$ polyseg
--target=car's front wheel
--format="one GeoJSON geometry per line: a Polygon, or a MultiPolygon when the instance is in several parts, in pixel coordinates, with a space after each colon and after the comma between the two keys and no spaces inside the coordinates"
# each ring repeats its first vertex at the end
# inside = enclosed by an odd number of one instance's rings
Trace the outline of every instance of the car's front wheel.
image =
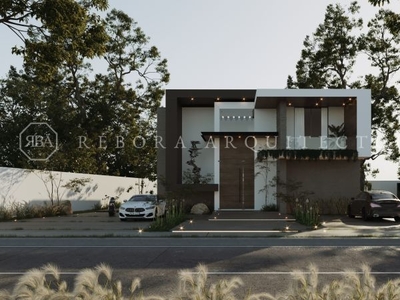
{"type": "Polygon", "coordinates": [[[352,214],[351,206],[349,205],[347,208],[347,214],[349,218],[355,218],[355,215],[352,214]]]}

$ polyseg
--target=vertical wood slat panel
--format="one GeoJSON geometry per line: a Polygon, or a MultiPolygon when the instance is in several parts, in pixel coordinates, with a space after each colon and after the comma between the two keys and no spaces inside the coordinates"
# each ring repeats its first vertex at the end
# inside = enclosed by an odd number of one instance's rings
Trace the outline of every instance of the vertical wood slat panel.
{"type": "Polygon", "coordinates": [[[238,148],[228,147],[220,147],[220,205],[221,209],[254,209],[254,152],[247,147],[244,142],[244,139],[235,138],[233,141],[233,145],[238,148]],[[242,189],[241,175],[244,169],[244,186],[242,189]],[[242,197],[244,192],[244,204],[242,197]]]}

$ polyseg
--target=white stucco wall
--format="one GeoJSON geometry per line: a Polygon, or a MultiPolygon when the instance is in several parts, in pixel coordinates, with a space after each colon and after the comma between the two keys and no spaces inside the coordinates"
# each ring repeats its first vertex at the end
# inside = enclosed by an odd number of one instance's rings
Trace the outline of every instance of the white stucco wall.
{"type": "Polygon", "coordinates": [[[254,131],[257,132],[267,131],[272,132],[277,131],[277,110],[275,109],[255,109],[254,112],[254,131]]]}
{"type": "Polygon", "coordinates": [[[199,156],[195,159],[197,166],[201,168],[201,175],[214,174],[214,152],[213,145],[209,143],[208,148],[205,148],[207,144],[202,138],[201,133],[203,131],[214,131],[214,108],[204,108],[198,107],[192,108],[184,107],[182,110],[182,139],[186,148],[182,148],[182,173],[186,170],[192,170],[192,167],[186,164],[190,159],[189,150],[191,147],[191,141],[198,141],[201,143],[196,146],[201,149],[199,156]]]}
{"type": "Polygon", "coordinates": [[[356,96],[357,98],[357,145],[358,155],[360,158],[365,157],[371,157],[371,90],[359,90],[356,96]]]}
{"type": "MultiPolygon", "coordinates": [[[[254,186],[254,209],[259,210],[265,205],[277,204],[276,197],[276,186],[273,186],[272,182],[273,178],[277,176],[277,167],[276,160],[268,159],[267,161],[260,163],[255,163],[254,186]]],[[[269,145],[273,148],[275,147],[271,141],[267,144],[266,142],[266,138],[257,138],[257,145],[254,150],[254,158],[256,161],[258,151],[268,148],[264,145],[269,145]]]]}
{"type": "MultiPolygon", "coordinates": [[[[92,209],[95,204],[107,204],[109,199],[104,196],[109,196],[118,197],[118,201],[122,201],[129,198],[134,194],[156,192],[157,188],[156,183],[145,179],[97,175],[76,173],[58,172],[51,172],[54,178],[53,183],[60,186],[58,194],[62,196],[61,200],[70,200],[74,211],[79,211],[92,209]],[[82,189],[81,193],[75,193],[63,187],[67,182],[75,178],[88,178],[91,180],[82,189]],[[141,187],[143,181],[143,190],[141,187]]],[[[0,205],[10,205],[24,202],[36,204],[50,203],[47,189],[51,191],[51,181],[49,181],[49,174],[42,171],[29,171],[22,169],[0,167],[0,205]]]]}
{"type": "Polygon", "coordinates": [[[215,123],[214,129],[215,131],[238,132],[245,132],[254,130],[254,118],[248,118],[250,116],[254,117],[253,113],[254,103],[252,102],[215,102],[214,107],[214,112],[219,121],[218,123],[215,123]],[[244,115],[246,118],[243,118],[244,115]],[[227,118],[229,115],[229,119],[227,118]]]}

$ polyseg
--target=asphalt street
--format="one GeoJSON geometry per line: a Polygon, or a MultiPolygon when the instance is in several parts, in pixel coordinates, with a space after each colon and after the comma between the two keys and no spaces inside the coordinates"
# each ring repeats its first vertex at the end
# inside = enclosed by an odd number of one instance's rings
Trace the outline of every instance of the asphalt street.
{"type": "Polygon", "coordinates": [[[278,293],[287,289],[291,281],[292,272],[296,270],[307,271],[310,264],[315,264],[320,272],[319,277],[322,284],[342,277],[345,270],[351,269],[359,272],[364,262],[370,266],[378,284],[400,276],[399,239],[350,238],[346,239],[298,239],[276,238],[227,238],[128,238],[14,238],[0,239],[0,289],[11,289],[20,275],[30,269],[40,267],[50,262],[59,267],[63,278],[71,288],[76,274],[84,268],[92,268],[101,263],[111,266],[116,280],[121,280],[126,292],[131,282],[136,276],[142,280],[142,290],[145,295],[163,295],[172,294],[179,286],[179,272],[185,268],[195,272],[199,263],[208,267],[210,282],[222,279],[229,279],[238,275],[244,282],[244,288],[237,291],[238,295],[244,295],[245,291],[278,293]]]}
{"type": "Polygon", "coordinates": [[[101,213],[77,214],[73,216],[13,221],[0,223],[0,289],[11,290],[21,275],[33,268],[39,268],[50,262],[60,268],[62,279],[66,281],[69,287],[73,289],[75,276],[84,268],[93,268],[103,262],[113,268],[114,280],[120,280],[127,294],[131,281],[135,278],[141,278],[143,295],[172,295],[179,286],[179,273],[186,268],[195,274],[197,268],[201,263],[208,268],[208,281],[213,282],[238,276],[244,281],[244,287],[237,290],[237,296],[243,296],[247,292],[267,292],[275,294],[286,290],[292,282],[292,272],[297,269],[306,272],[311,263],[318,267],[321,285],[335,279],[340,279],[348,268],[359,272],[363,264],[369,265],[378,285],[392,279],[400,277],[400,261],[398,260],[400,248],[400,225],[389,219],[370,222],[339,216],[323,217],[323,221],[318,229],[309,228],[299,224],[287,216],[272,214],[249,215],[250,219],[242,218],[245,214],[240,215],[242,219],[228,218],[224,215],[202,216],[191,219],[176,227],[176,232],[142,232],[138,231],[151,225],[150,221],[121,222],[117,217],[110,217],[101,213]],[[288,225],[292,230],[285,230],[288,225]]]}

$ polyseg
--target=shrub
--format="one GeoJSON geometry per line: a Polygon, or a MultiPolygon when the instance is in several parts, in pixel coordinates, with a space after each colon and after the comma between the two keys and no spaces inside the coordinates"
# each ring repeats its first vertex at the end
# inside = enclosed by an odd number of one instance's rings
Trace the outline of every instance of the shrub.
{"type": "Polygon", "coordinates": [[[304,200],[300,199],[296,199],[295,204],[296,202],[294,209],[294,215],[296,219],[296,221],[300,223],[301,224],[308,226],[318,226],[320,223],[320,218],[318,202],[312,200],[306,199],[304,200]]]}
{"type": "Polygon", "coordinates": [[[72,213],[71,206],[69,202],[63,202],[58,205],[52,205],[45,202],[42,206],[32,205],[26,202],[14,202],[6,206],[0,206],[0,221],[5,221],[15,219],[20,219],[37,218],[54,216],[65,215],[72,213]]]}
{"type": "Polygon", "coordinates": [[[345,197],[340,197],[336,198],[331,198],[317,199],[318,204],[320,208],[322,214],[323,214],[346,215],[347,211],[347,207],[349,203],[349,199],[345,197]]]}
{"type": "Polygon", "coordinates": [[[278,211],[278,206],[275,204],[266,204],[262,206],[261,211],[278,211]]]}
{"type": "Polygon", "coordinates": [[[186,220],[186,215],[184,209],[184,200],[179,200],[173,199],[171,200],[167,199],[166,208],[166,212],[165,216],[161,217],[157,217],[155,221],[150,225],[147,231],[168,231],[186,220]]]}

